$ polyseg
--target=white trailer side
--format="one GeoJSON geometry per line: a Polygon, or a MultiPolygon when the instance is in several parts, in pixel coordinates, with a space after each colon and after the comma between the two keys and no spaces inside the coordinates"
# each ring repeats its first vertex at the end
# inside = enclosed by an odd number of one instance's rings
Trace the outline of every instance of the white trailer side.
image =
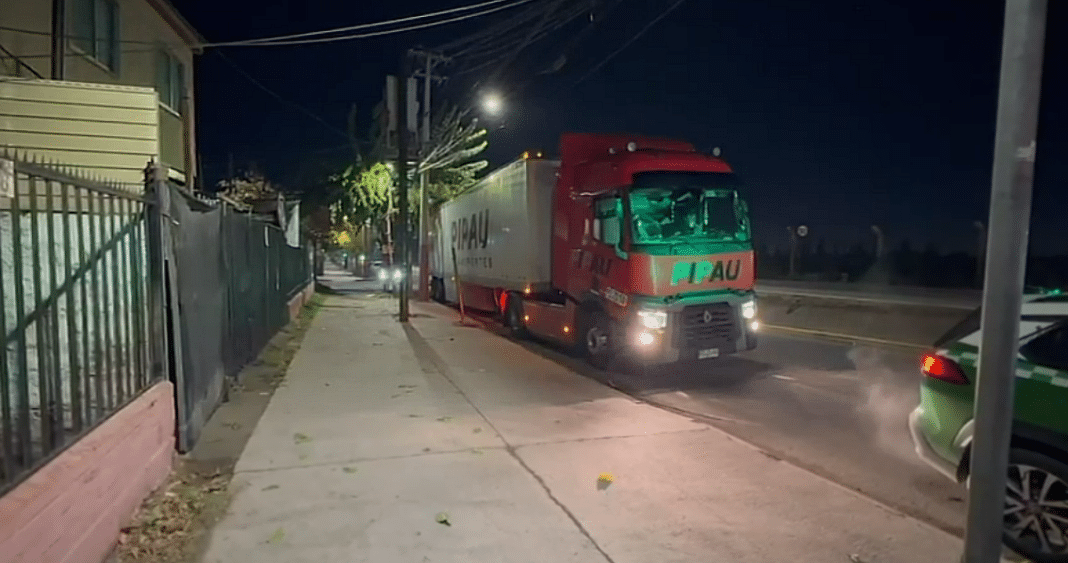
{"type": "Polygon", "coordinates": [[[546,289],[550,284],[552,201],[559,161],[521,159],[496,170],[481,180],[476,186],[442,205],[437,217],[432,218],[435,234],[431,262],[432,275],[445,281],[446,300],[456,302],[457,297],[453,276],[458,272],[463,283],[518,291],[546,289]],[[456,251],[456,267],[454,271],[452,250],[456,251]]]}

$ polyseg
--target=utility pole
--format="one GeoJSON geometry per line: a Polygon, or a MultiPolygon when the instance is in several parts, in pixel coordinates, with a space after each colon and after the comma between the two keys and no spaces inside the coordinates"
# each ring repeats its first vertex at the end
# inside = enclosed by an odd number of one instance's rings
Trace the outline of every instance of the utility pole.
{"type": "Polygon", "coordinates": [[[1047,0],[1006,0],[1001,68],[988,229],[987,260],[981,318],[981,337],[977,379],[966,535],[962,561],[966,563],[997,563],[1001,553],[1010,440],[1014,409],[1015,374],[1019,343],[1019,328],[1030,220],[1037,127],[1047,8],[1047,0]]]}
{"type": "Polygon", "coordinates": [[[408,96],[409,60],[407,53],[401,57],[397,93],[397,127],[398,141],[397,171],[399,186],[399,203],[398,240],[402,265],[402,278],[399,287],[399,321],[406,324],[409,319],[409,298],[408,291],[411,273],[411,260],[408,252],[410,233],[409,225],[408,136],[408,96]]]}
{"type": "Polygon", "coordinates": [[[877,225],[872,225],[871,229],[875,237],[875,245],[874,254],[876,263],[882,262],[885,252],[885,238],[882,229],[877,225]]]}
{"type": "Polygon", "coordinates": [[[65,80],[65,59],[67,35],[66,30],[66,0],[53,0],[52,5],[51,70],[51,80],[65,80]]]}
{"type": "Polygon", "coordinates": [[[982,290],[986,250],[986,242],[987,238],[986,227],[984,223],[980,221],[975,221],[973,225],[977,229],[976,252],[976,272],[974,285],[982,290]]]}
{"type": "MultiPolygon", "coordinates": [[[[423,301],[429,300],[429,254],[428,235],[429,223],[427,215],[429,210],[429,170],[422,169],[420,175],[419,240],[419,299],[423,301]]],[[[424,69],[422,74],[415,73],[415,75],[424,77],[423,108],[419,156],[421,161],[426,159],[430,144],[431,122],[431,81],[444,82],[444,77],[434,76],[432,73],[435,62],[448,62],[448,58],[440,54],[418,49],[408,51],[411,55],[424,57],[424,69]]]]}

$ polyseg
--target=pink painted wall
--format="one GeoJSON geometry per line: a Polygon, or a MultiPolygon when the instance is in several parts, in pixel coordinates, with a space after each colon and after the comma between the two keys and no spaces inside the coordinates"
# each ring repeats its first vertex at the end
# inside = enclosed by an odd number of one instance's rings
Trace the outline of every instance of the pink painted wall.
{"type": "Polygon", "coordinates": [[[173,467],[175,430],[174,389],[170,383],[162,382],[155,385],[0,499],[0,563],[99,563],[109,554],[116,542],[121,528],[129,523],[131,517],[144,499],[164,482],[173,467]]]}

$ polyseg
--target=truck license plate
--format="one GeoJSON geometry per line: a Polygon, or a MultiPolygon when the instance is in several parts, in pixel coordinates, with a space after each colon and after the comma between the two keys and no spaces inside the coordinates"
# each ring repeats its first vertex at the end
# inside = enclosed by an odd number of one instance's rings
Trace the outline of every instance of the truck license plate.
{"type": "Polygon", "coordinates": [[[715,358],[719,356],[719,352],[718,348],[714,348],[710,349],[698,350],[698,359],[704,359],[715,358]]]}

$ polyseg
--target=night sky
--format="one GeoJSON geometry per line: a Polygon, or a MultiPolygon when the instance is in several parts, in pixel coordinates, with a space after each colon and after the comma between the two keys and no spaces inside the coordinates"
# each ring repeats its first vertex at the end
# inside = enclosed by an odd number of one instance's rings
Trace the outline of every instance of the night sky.
{"type": "MultiPolygon", "coordinates": [[[[1004,2],[949,0],[823,2],[687,0],[592,75],[575,83],[676,1],[625,0],[567,53],[567,64],[555,74],[536,74],[556,61],[569,37],[590,24],[588,15],[524,50],[494,86],[510,93],[504,117],[481,120],[491,131],[487,156],[495,168],[531,148],[553,152],[563,131],[628,132],[683,138],[708,151],[717,145],[748,186],[758,237],[772,246],[786,243],[786,225],[807,224],[814,240],[825,238],[830,248],[870,241],[870,224],[881,224],[893,246],[907,238],[916,250],[932,243],[941,251],[973,248],[975,220],[987,221],[1004,2]]],[[[378,38],[309,46],[208,49],[197,64],[198,126],[205,174],[211,182],[225,174],[231,152],[238,169],[253,161],[272,178],[297,191],[318,173],[345,163],[347,112],[356,103],[362,132],[368,127],[372,107],[380,100],[386,74],[397,72],[401,54],[410,47],[441,45],[514,13],[510,10],[466,22],[378,38]],[[218,50],[283,100],[255,86],[218,54],[218,50]],[[313,120],[298,105],[327,122],[313,120]]],[[[172,0],[175,5],[210,42],[232,41],[373,22],[465,5],[474,0],[371,2],[308,0],[264,3],[252,0],[172,0]]],[[[1032,231],[1032,253],[1068,252],[1064,226],[1068,139],[1068,78],[1058,63],[1068,56],[1068,5],[1050,1],[1032,231]]],[[[434,98],[464,102],[487,73],[456,74],[434,98]]],[[[463,69],[463,60],[438,71],[447,75],[463,69]]]]}

